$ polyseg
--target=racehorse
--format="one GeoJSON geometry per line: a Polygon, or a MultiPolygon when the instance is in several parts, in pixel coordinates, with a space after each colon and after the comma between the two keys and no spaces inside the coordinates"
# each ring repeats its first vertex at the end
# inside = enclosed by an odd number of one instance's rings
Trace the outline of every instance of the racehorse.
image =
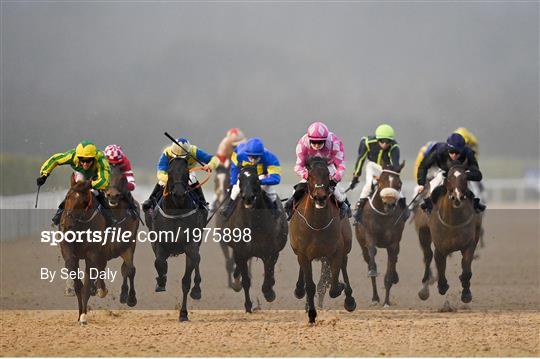
{"type": "Polygon", "coordinates": [[[240,276],[245,296],[245,309],[247,313],[252,313],[252,304],[249,292],[251,283],[248,265],[248,260],[253,257],[262,259],[264,266],[264,281],[262,287],[263,295],[268,302],[272,302],[276,296],[273,287],[275,283],[274,270],[280,252],[284,247],[287,241],[288,230],[286,217],[279,199],[277,199],[279,215],[277,217],[272,213],[270,199],[263,190],[255,166],[245,166],[240,169],[239,180],[240,193],[234,211],[227,220],[220,212],[216,220],[217,228],[233,230],[233,237],[226,241],[224,234],[223,241],[232,248],[236,269],[233,273],[236,281],[240,276]],[[234,234],[237,229],[241,232],[240,236],[234,234]]]}
{"type": "Polygon", "coordinates": [[[372,306],[380,302],[376,284],[377,271],[375,257],[378,248],[386,248],[388,256],[387,269],[384,279],[386,292],[383,306],[390,306],[390,290],[393,284],[398,284],[399,278],[396,267],[405,220],[401,219],[403,210],[397,207],[397,203],[400,197],[402,183],[400,177],[400,173],[404,166],[404,161],[396,170],[393,166],[385,165],[380,175],[377,179],[377,184],[373,193],[368,198],[368,205],[364,206],[362,214],[362,222],[356,225],[356,234],[357,240],[361,247],[364,259],[368,265],[368,275],[371,279],[373,292],[372,299],[372,306]]]}
{"type": "Polygon", "coordinates": [[[166,290],[167,274],[168,267],[167,262],[168,257],[185,253],[186,257],[185,273],[182,279],[182,302],[179,317],[180,321],[188,321],[187,296],[189,292],[193,299],[201,299],[201,293],[200,285],[201,279],[198,270],[200,259],[199,249],[201,241],[195,239],[193,230],[198,229],[202,231],[206,223],[208,212],[204,208],[200,208],[195,198],[194,187],[189,185],[189,173],[188,164],[186,158],[176,157],[169,161],[168,180],[162,197],[155,207],[152,214],[148,213],[146,218],[151,230],[158,231],[172,231],[175,237],[171,239],[162,238],[152,243],[152,247],[155,255],[155,266],[157,273],[155,292],[161,292],[166,290]],[[191,288],[191,279],[194,269],[195,273],[193,290],[191,288]]]}
{"type": "Polygon", "coordinates": [[[133,262],[136,245],[135,236],[138,230],[139,224],[139,206],[138,202],[134,200],[128,189],[128,183],[119,166],[115,165],[111,165],[110,185],[106,193],[106,197],[110,208],[114,216],[117,221],[115,225],[123,232],[129,231],[132,235],[132,242],[121,255],[124,261],[122,265],[121,270],[123,281],[121,288],[120,303],[125,303],[129,306],[135,306],[137,302],[134,281],[136,270],[133,262]],[[129,287],[128,284],[128,277],[129,279],[129,287]]]}
{"type": "Polygon", "coordinates": [[[314,303],[314,297],[316,288],[312,273],[312,260],[326,258],[330,266],[332,275],[329,296],[336,299],[344,289],[346,297],[344,305],[346,310],[352,311],[356,308],[356,304],[349,281],[347,270],[347,260],[352,244],[352,231],[348,218],[341,219],[336,201],[329,196],[332,192],[328,167],[326,159],[319,157],[312,157],[307,162],[308,174],[308,194],[301,199],[295,209],[289,224],[289,228],[291,235],[291,246],[298,259],[300,268],[295,291],[295,295],[299,300],[307,294],[307,308],[309,323],[314,323],[317,313],[314,303]],[[340,271],[341,270],[345,284],[338,281],[340,271]]]}
{"type": "Polygon", "coordinates": [[[434,190],[432,196],[434,207],[432,211],[427,217],[427,224],[430,231],[424,231],[421,238],[421,243],[424,253],[424,261],[426,265],[423,282],[423,287],[418,296],[424,301],[429,297],[429,290],[427,284],[429,277],[429,266],[432,258],[431,241],[435,247],[434,256],[438,274],[438,291],[443,296],[449,288],[445,274],[446,266],[446,257],[453,252],[460,251],[462,255],[462,273],[460,277],[463,289],[461,299],[465,304],[472,301],[472,294],[470,290],[470,280],[472,276],[471,265],[476,247],[478,243],[482,224],[482,216],[475,212],[472,201],[467,196],[467,183],[466,164],[453,165],[449,164],[449,170],[442,186],[434,190]]]}

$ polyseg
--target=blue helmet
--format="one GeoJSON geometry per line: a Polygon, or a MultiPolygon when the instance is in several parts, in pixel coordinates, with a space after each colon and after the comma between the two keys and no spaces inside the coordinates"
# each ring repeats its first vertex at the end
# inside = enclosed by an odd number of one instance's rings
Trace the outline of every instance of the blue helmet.
{"type": "Polygon", "coordinates": [[[260,138],[256,137],[250,139],[246,142],[243,151],[249,156],[262,156],[264,153],[264,146],[263,142],[260,138]]]}
{"type": "Polygon", "coordinates": [[[465,140],[462,135],[461,135],[457,133],[452,133],[447,139],[447,146],[449,150],[454,150],[460,152],[462,152],[465,148],[465,144],[466,146],[465,140]]]}

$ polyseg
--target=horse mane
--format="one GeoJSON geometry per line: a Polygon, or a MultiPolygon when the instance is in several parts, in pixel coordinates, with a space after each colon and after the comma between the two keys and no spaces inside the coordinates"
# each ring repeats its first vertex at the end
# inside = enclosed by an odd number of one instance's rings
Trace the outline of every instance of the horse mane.
{"type": "Polygon", "coordinates": [[[309,170],[313,169],[315,166],[320,165],[321,165],[326,167],[328,164],[326,159],[322,157],[318,156],[314,156],[309,158],[308,158],[306,162],[306,166],[308,169],[309,170]]]}
{"type": "Polygon", "coordinates": [[[91,182],[88,180],[84,180],[82,181],[78,181],[72,185],[71,190],[78,192],[84,192],[88,191],[91,187],[91,182]]]}

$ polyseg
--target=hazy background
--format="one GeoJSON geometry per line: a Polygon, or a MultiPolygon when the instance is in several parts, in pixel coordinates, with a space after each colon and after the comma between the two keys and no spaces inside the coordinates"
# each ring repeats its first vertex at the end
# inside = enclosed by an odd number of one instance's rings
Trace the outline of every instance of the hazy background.
{"type": "Polygon", "coordinates": [[[121,144],[136,167],[153,168],[166,141],[163,130],[184,137],[212,153],[228,128],[238,126],[251,136],[260,136],[285,164],[294,161],[294,145],[311,121],[324,120],[344,141],[349,167],[355,159],[359,138],[372,132],[381,121],[394,125],[405,158],[411,163],[419,147],[428,140],[445,139],[450,131],[462,125],[471,129],[481,141],[481,159],[503,158],[526,159],[533,168],[539,165],[539,2],[519,3],[406,3],[172,3],[103,3],[1,2],[2,153],[38,155],[41,162],[54,152],[67,150],[86,137],[102,147],[109,143],[121,144]]]}

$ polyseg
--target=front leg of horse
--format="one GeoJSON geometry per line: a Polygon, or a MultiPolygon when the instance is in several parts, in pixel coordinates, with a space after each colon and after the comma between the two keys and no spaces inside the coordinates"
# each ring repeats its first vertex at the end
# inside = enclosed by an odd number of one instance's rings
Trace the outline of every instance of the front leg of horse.
{"type": "Polygon", "coordinates": [[[348,273],[347,269],[348,257],[346,254],[343,259],[341,270],[345,284],[345,292],[346,298],[344,303],[344,307],[347,311],[351,312],[355,310],[356,306],[356,303],[354,298],[352,295],[352,288],[349,281],[348,273]]]}
{"type": "Polygon", "coordinates": [[[191,298],[195,300],[200,300],[202,296],[201,291],[200,284],[202,279],[201,278],[200,272],[199,265],[197,265],[194,270],[195,274],[194,275],[194,285],[190,293],[191,298]]]}
{"type": "Polygon", "coordinates": [[[472,302],[472,294],[470,290],[470,281],[472,274],[471,266],[474,256],[474,249],[475,251],[474,245],[462,250],[462,273],[459,278],[460,278],[463,288],[461,298],[462,302],[467,303],[472,302]]]}
{"type": "Polygon", "coordinates": [[[449,288],[449,286],[445,275],[446,263],[446,255],[435,249],[435,251],[434,256],[437,268],[438,274],[438,289],[440,294],[443,295],[446,293],[449,288]]]}
{"type": "Polygon", "coordinates": [[[227,244],[225,242],[221,241],[220,242],[220,246],[222,251],[225,258],[225,264],[227,275],[228,287],[234,289],[233,286],[233,272],[235,268],[234,264],[234,260],[231,256],[229,252],[229,248],[227,244]]]}
{"type": "Polygon", "coordinates": [[[251,281],[248,268],[247,259],[243,258],[239,258],[235,257],[235,262],[237,267],[241,274],[242,286],[244,290],[245,300],[244,306],[247,313],[252,313],[252,304],[249,292],[251,284],[251,281]]]}
{"type": "MultiPolygon", "coordinates": [[[[88,321],[87,318],[88,303],[90,296],[90,291],[91,281],[88,275],[85,274],[83,283],[82,287],[80,291],[80,306],[79,325],[86,325],[88,321]]],[[[75,283],[77,289],[77,281],[81,281],[77,279],[75,283]]],[[[89,263],[87,262],[86,266],[89,267],[89,263]]],[[[78,297],[79,299],[79,294],[78,297]]]]}
{"type": "Polygon", "coordinates": [[[191,277],[194,270],[198,265],[200,261],[200,256],[198,250],[192,249],[186,249],[186,260],[185,273],[182,279],[182,302],[179,317],[179,321],[188,321],[187,301],[188,293],[190,292],[191,282],[191,277]]]}
{"type": "Polygon", "coordinates": [[[396,269],[396,265],[398,258],[399,248],[399,244],[387,248],[388,257],[387,270],[384,279],[385,289],[386,291],[385,296],[384,307],[390,307],[390,290],[393,284],[397,284],[399,281],[399,277],[396,269]]]}
{"type": "MultiPolygon", "coordinates": [[[[95,282],[97,290],[96,294],[99,298],[103,298],[107,296],[108,290],[106,287],[105,282],[103,278],[98,277],[95,282]]],[[[106,261],[99,261],[98,267],[97,268],[99,272],[99,273],[103,273],[105,271],[106,267],[106,261]]]]}
{"type": "Polygon", "coordinates": [[[314,324],[316,319],[317,313],[314,302],[314,297],[316,289],[316,286],[313,280],[312,269],[312,263],[309,259],[302,255],[297,258],[302,269],[307,297],[308,316],[310,324],[314,324]]]}
{"type": "Polygon", "coordinates": [[[155,256],[156,256],[154,264],[158,275],[156,278],[156,283],[155,292],[162,292],[166,290],[167,274],[168,268],[167,259],[169,256],[162,247],[158,244],[155,251],[155,256]]]}
{"type": "Polygon", "coordinates": [[[135,289],[134,284],[134,279],[136,270],[133,261],[133,254],[134,248],[132,249],[130,248],[121,255],[124,261],[121,268],[121,272],[123,277],[123,283],[121,289],[120,302],[126,304],[131,307],[135,306],[137,302],[135,289]],[[128,278],[130,283],[128,288],[128,278]]]}
{"type": "Polygon", "coordinates": [[[270,256],[263,259],[264,265],[264,281],[262,287],[262,291],[265,298],[268,302],[273,302],[276,297],[275,291],[272,289],[275,284],[274,271],[275,267],[279,254],[275,254],[270,256]]]}
{"type": "Polygon", "coordinates": [[[332,298],[336,298],[341,295],[341,294],[345,288],[345,285],[339,281],[339,274],[342,267],[343,261],[343,255],[342,250],[337,250],[333,257],[329,258],[330,266],[332,275],[331,284],[329,295],[332,298]]]}
{"type": "Polygon", "coordinates": [[[433,252],[431,248],[431,241],[429,231],[429,229],[421,229],[419,232],[419,239],[420,243],[423,253],[423,257],[425,268],[424,275],[422,281],[422,289],[418,293],[419,298],[422,300],[427,300],[429,297],[429,286],[432,279],[433,278],[430,266],[433,258],[433,252]]]}
{"type": "MultiPolygon", "coordinates": [[[[82,297],[82,287],[83,285],[80,279],[75,279],[73,282],[73,286],[75,294],[77,298],[78,304],[78,321],[80,321],[81,314],[83,313],[82,308],[83,310],[82,297]]],[[[65,260],[65,268],[71,273],[77,273],[79,268],[78,263],[79,262],[75,257],[70,255],[65,260]]]]}
{"type": "MultiPolygon", "coordinates": [[[[372,290],[372,301],[371,305],[374,306],[378,305],[380,303],[380,299],[378,295],[377,287],[376,282],[376,276],[371,276],[372,290]]],[[[369,275],[369,271],[370,255],[367,246],[361,245],[363,257],[368,266],[368,273],[369,275]]]]}
{"type": "Polygon", "coordinates": [[[304,297],[306,293],[305,288],[304,275],[301,267],[300,267],[297,281],[296,286],[294,292],[294,294],[297,299],[301,299],[304,297]]]}

